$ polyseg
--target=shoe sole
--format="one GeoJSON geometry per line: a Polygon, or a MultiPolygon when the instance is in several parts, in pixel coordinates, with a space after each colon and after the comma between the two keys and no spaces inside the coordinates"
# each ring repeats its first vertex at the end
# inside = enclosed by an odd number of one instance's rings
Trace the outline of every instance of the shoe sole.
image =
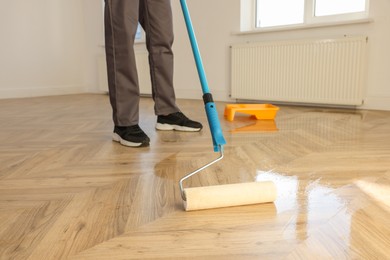
{"type": "Polygon", "coordinates": [[[148,143],[142,143],[144,142],[139,143],[131,142],[121,138],[117,133],[113,133],[112,140],[113,138],[113,141],[119,142],[121,145],[129,147],[145,147],[149,145],[149,141],[148,143]]]}
{"type": "Polygon", "coordinates": [[[165,131],[172,130],[188,132],[197,132],[201,130],[201,128],[194,128],[182,126],[177,125],[173,125],[167,124],[157,123],[156,125],[156,129],[159,130],[165,131]]]}

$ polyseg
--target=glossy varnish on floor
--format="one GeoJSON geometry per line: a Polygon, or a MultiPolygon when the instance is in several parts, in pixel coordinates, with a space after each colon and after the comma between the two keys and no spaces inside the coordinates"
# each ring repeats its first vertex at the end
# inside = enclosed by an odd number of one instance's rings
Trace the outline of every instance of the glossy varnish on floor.
{"type": "MultiPolygon", "coordinates": [[[[282,105],[275,121],[256,121],[238,113],[233,122],[221,121],[227,143],[223,160],[192,178],[185,186],[198,186],[249,181],[274,180],[280,195],[275,203],[190,212],[184,212],[177,181],[187,173],[203,165],[219,154],[214,153],[202,101],[179,101],[180,108],[190,117],[203,122],[206,127],[201,133],[157,132],[154,127],[153,101],[147,97],[141,100],[141,126],[151,138],[151,147],[134,149],[121,146],[111,140],[112,123],[108,97],[104,95],[72,95],[68,96],[5,100],[0,100],[0,259],[181,259],[185,258],[218,259],[390,259],[390,112],[290,107],[282,105]]],[[[219,111],[223,116],[224,103],[217,103],[219,111]]]]}

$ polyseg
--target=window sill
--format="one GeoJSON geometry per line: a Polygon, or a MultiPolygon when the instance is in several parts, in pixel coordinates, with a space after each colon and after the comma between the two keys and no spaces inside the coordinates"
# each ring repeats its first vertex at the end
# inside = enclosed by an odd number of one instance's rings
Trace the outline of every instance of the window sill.
{"type": "Polygon", "coordinates": [[[363,19],[353,20],[347,21],[327,22],[323,23],[303,24],[298,25],[278,26],[273,27],[261,28],[246,31],[234,32],[231,34],[236,35],[242,35],[257,34],[266,33],[279,32],[297,30],[301,30],[317,28],[328,27],[341,26],[345,25],[358,24],[370,23],[374,20],[370,18],[365,18],[363,19]]]}

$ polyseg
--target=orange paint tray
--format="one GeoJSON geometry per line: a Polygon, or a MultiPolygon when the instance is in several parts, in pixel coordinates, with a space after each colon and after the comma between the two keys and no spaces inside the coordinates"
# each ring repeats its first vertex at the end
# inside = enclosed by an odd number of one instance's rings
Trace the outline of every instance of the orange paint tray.
{"type": "Polygon", "coordinates": [[[256,119],[263,119],[267,120],[275,118],[278,110],[279,110],[279,107],[277,107],[271,104],[227,104],[225,107],[224,115],[228,121],[233,121],[236,112],[247,114],[251,115],[256,117],[256,119]]]}

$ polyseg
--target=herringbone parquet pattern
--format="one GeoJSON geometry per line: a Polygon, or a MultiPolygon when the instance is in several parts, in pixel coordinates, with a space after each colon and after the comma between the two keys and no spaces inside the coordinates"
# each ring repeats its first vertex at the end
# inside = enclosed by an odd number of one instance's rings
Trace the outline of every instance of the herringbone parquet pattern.
{"type": "MultiPolygon", "coordinates": [[[[184,212],[177,183],[181,177],[215,158],[202,101],[179,100],[179,106],[191,118],[202,121],[206,127],[201,133],[161,132],[154,130],[155,119],[152,99],[144,98],[141,103],[141,126],[151,138],[151,147],[135,149],[123,147],[111,140],[111,113],[107,95],[85,95],[0,100],[0,259],[194,259],[382,259],[390,258],[390,112],[292,107],[282,106],[275,121],[264,124],[238,114],[232,123],[220,118],[227,143],[224,160],[194,177],[185,185],[194,186],[261,180],[274,180],[280,194],[275,204],[268,204],[189,212],[184,212]]],[[[217,103],[222,117],[225,104],[217,103]]]]}

